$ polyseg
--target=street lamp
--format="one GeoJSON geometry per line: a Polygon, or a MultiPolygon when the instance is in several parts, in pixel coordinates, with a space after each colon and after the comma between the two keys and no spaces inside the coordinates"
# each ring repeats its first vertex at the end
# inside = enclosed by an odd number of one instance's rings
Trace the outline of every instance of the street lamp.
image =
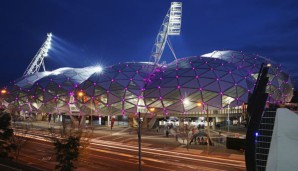
{"type": "Polygon", "coordinates": [[[198,104],[197,102],[197,106],[199,107],[203,106],[203,110],[204,110],[204,106],[206,105],[206,109],[207,121],[207,154],[209,154],[209,148],[210,142],[209,138],[210,140],[209,134],[210,136],[209,127],[209,114],[208,105],[204,103],[199,102],[198,104]]]}
{"type": "MultiPolygon", "coordinates": [[[[82,98],[84,96],[84,92],[83,91],[79,91],[78,94],[78,96],[82,98]]],[[[81,98],[81,100],[82,100],[82,99],[81,98]]]]}
{"type": "MultiPolygon", "coordinates": [[[[83,91],[82,90],[77,93],[77,94],[82,103],[84,102],[84,98],[83,100],[84,95],[85,95],[83,91]]],[[[79,126],[80,126],[81,119],[80,118],[83,116],[79,116],[79,126]]],[[[80,113],[80,115],[81,115],[81,114],[80,113]]]]}
{"type": "Polygon", "coordinates": [[[6,89],[2,89],[1,92],[2,96],[3,95],[7,93],[7,90],[6,89]]]}
{"type": "MultiPolygon", "coordinates": [[[[88,118],[91,120],[89,120],[92,128],[92,122],[93,120],[92,115],[92,111],[93,97],[91,97],[90,104],[90,116],[92,117],[88,118]]],[[[86,95],[85,94],[82,90],[77,93],[78,95],[81,99],[82,103],[84,102],[84,98],[82,98],[86,95]]]]}
{"type": "Polygon", "coordinates": [[[142,113],[138,112],[138,139],[139,151],[138,155],[139,153],[139,171],[141,171],[141,120],[142,122],[141,118],[141,114],[142,113]]]}
{"type": "Polygon", "coordinates": [[[149,108],[149,110],[151,113],[155,111],[155,108],[149,108]]]}

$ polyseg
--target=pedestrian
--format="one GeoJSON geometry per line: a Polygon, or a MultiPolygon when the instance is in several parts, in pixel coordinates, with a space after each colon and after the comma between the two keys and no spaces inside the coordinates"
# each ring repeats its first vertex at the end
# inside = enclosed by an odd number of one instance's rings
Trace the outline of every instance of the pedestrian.
{"type": "Polygon", "coordinates": [[[169,131],[167,129],[166,131],[166,137],[170,136],[169,135],[169,131]]]}

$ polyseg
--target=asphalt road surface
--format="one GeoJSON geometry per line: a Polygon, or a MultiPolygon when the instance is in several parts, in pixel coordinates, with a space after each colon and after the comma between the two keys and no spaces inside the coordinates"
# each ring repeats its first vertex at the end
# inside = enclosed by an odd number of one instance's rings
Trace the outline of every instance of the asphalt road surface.
{"type": "MultiPolygon", "coordinates": [[[[179,170],[183,171],[190,170],[204,170],[208,171],[215,170],[245,170],[245,163],[242,159],[238,159],[226,157],[221,157],[204,154],[197,150],[198,154],[190,153],[187,151],[180,151],[173,147],[162,146],[161,144],[157,145],[153,145],[150,143],[154,143],[154,139],[159,139],[164,137],[151,135],[153,136],[144,136],[142,147],[142,171],[162,170],[166,170],[170,171],[175,170],[179,170]],[[146,139],[151,140],[147,142],[146,139]]],[[[81,148],[81,156],[76,164],[77,170],[95,170],[112,171],[116,170],[131,171],[138,170],[138,147],[136,135],[125,135],[115,133],[117,134],[105,134],[92,139],[86,147],[81,148]]],[[[34,130],[27,132],[25,136],[29,138],[21,150],[19,161],[46,170],[54,170],[56,163],[54,152],[54,148],[47,134],[39,130],[34,130]]]]}

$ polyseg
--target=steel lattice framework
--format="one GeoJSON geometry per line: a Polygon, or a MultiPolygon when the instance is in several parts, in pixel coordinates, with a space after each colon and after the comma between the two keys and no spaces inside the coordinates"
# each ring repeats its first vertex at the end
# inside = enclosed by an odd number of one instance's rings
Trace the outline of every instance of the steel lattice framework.
{"type": "Polygon", "coordinates": [[[167,42],[171,50],[175,58],[176,58],[173,48],[168,38],[168,36],[173,35],[180,35],[181,29],[182,8],[182,3],[180,2],[173,2],[172,1],[171,6],[166,15],[161,26],[158,34],[155,40],[155,42],[151,53],[151,57],[150,58],[155,62],[153,63],[158,64],[161,57],[166,44],[167,42]]]}
{"type": "Polygon", "coordinates": [[[44,42],[42,46],[38,51],[31,62],[30,63],[23,75],[25,76],[33,74],[39,71],[39,70],[42,64],[43,67],[44,72],[45,70],[45,68],[44,59],[47,55],[48,57],[48,51],[51,47],[52,33],[49,33],[48,32],[46,41],[44,42]]]}

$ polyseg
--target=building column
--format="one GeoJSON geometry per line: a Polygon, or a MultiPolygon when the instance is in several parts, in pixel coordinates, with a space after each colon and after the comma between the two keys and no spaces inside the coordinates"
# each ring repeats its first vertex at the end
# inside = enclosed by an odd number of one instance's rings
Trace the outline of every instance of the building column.
{"type": "Polygon", "coordinates": [[[216,126],[216,121],[217,117],[214,117],[212,118],[213,122],[212,129],[215,130],[216,126]]]}
{"type": "Polygon", "coordinates": [[[184,118],[179,117],[178,120],[179,118],[179,126],[183,126],[184,122],[184,118]]]}
{"type": "Polygon", "coordinates": [[[99,116],[98,123],[100,126],[101,124],[101,118],[102,120],[101,116],[99,116]]]}

